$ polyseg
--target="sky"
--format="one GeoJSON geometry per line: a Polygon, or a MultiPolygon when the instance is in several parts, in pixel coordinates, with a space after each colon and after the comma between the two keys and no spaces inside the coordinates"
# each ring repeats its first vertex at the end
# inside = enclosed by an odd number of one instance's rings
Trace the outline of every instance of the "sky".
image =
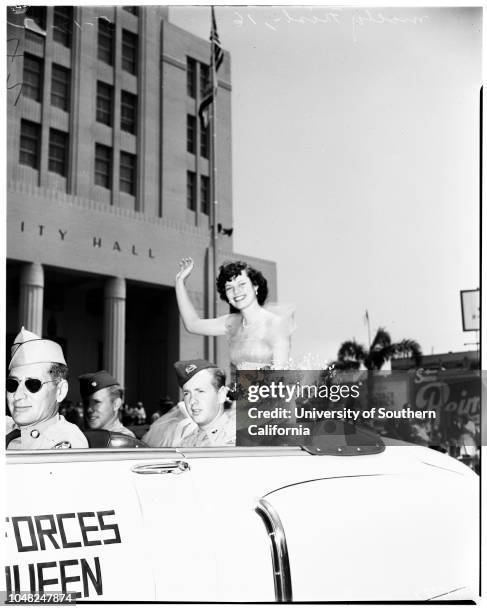
{"type": "MultiPolygon", "coordinates": [[[[475,332],[462,332],[460,290],[479,287],[479,194],[478,190],[479,92],[481,81],[481,10],[477,8],[421,8],[231,7],[218,6],[215,11],[221,44],[232,54],[232,100],[234,251],[277,261],[279,302],[295,304],[297,328],[293,337],[293,356],[313,355],[333,360],[341,343],[350,338],[368,344],[365,311],[369,313],[372,336],[379,325],[385,327],[395,340],[412,337],[422,345],[423,353],[474,350],[475,332]]],[[[171,7],[170,21],[206,39],[209,35],[209,7],[171,7]]]]}

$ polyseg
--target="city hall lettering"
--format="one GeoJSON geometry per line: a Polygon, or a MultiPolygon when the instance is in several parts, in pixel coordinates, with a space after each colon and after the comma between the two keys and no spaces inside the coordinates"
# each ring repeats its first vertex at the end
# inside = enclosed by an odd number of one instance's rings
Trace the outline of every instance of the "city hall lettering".
{"type": "MultiPolygon", "coordinates": [[[[114,521],[115,513],[114,509],[88,512],[74,512],[54,514],[15,516],[6,518],[7,529],[6,537],[13,536],[18,553],[28,553],[45,551],[50,556],[54,550],[100,546],[122,543],[119,525],[114,521]]],[[[99,555],[81,558],[60,559],[54,557],[47,560],[38,560],[24,564],[14,564],[5,567],[7,593],[25,592],[42,593],[53,589],[64,593],[76,591],[76,598],[87,597],[93,593],[103,595],[102,566],[99,555]]]]}
{"type": "MultiPolygon", "coordinates": [[[[127,245],[118,240],[107,240],[100,236],[92,236],[87,242],[92,248],[108,250],[113,252],[128,253],[133,256],[144,256],[151,260],[156,258],[151,247],[136,245],[127,245]]],[[[66,229],[57,228],[54,232],[42,224],[34,225],[28,227],[23,220],[20,224],[20,230],[23,234],[28,232],[41,237],[55,235],[60,241],[69,243],[70,236],[70,232],[66,229]]]]}

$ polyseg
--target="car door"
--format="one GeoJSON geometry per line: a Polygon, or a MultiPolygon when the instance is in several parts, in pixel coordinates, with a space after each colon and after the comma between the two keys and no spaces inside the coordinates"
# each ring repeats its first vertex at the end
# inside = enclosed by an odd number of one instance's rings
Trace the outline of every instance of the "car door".
{"type": "Polygon", "coordinates": [[[131,466],[133,480],[141,506],[143,537],[146,544],[146,562],[150,564],[155,586],[154,601],[213,601],[217,598],[218,584],[216,569],[214,539],[219,527],[218,516],[208,513],[204,500],[199,499],[195,493],[192,461],[188,462],[181,454],[175,451],[171,454],[155,451],[140,456],[131,466]]]}
{"type": "Polygon", "coordinates": [[[179,452],[169,449],[88,449],[73,451],[16,451],[7,453],[6,571],[1,577],[6,581],[0,588],[9,591],[68,591],[76,593],[78,599],[93,601],[149,601],[183,599],[192,592],[182,578],[186,568],[198,566],[201,580],[194,585],[194,595],[203,593],[203,584],[214,585],[213,566],[204,559],[206,552],[196,535],[198,524],[190,519],[195,506],[190,476],[181,465],[179,452]]]}

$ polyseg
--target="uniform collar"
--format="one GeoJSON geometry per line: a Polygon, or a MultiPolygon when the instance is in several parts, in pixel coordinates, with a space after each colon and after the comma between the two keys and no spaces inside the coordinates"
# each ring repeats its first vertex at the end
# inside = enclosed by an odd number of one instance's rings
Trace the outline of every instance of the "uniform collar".
{"type": "Polygon", "coordinates": [[[41,435],[49,428],[65,418],[57,413],[50,418],[40,422],[24,426],[18,426],[21,432],[21,436],[22,440],[29,438],[36,439],[41,435]]]}

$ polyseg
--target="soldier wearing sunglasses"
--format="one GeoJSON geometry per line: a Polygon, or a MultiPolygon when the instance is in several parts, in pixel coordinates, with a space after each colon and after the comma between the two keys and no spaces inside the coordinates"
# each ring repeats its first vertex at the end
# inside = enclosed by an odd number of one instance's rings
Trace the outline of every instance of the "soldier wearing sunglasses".
{"type": "Polygon", "coordinates": [[[79,428],[65,420],[58,412],[59,403],[66,397],[68,391],[67,368],[61,346],[53,341],[42,339],[23,328],[15,339],[12,349],[8,376],[6,382],[7,402],[12,419],[10,431],[7,435],[6,445],[9,450],[22,450],[88,448],[88,442],[79,428]]]}

